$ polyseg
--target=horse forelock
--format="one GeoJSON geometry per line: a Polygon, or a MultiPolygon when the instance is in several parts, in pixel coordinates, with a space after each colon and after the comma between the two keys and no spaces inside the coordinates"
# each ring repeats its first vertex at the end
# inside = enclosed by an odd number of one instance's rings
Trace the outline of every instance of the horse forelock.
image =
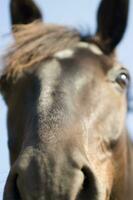
{"type": "Polygon", "coordinates": [[[15,42],[9,51],[5,58],[5,67],[3,71],[3,75],[6,75],[6,77],[14,77],[19,76],[26,70],[31,70],[37,67],[39,63],[40,63],[50,58],[56,53],[65,49],[74,48],[81,39],[80,33],[78,31],[62,26],[50,24],[43,24],[42,22],[36,21],[36,22],[26,25],[18,25],[14,26],[14,30],[15,42]]]}

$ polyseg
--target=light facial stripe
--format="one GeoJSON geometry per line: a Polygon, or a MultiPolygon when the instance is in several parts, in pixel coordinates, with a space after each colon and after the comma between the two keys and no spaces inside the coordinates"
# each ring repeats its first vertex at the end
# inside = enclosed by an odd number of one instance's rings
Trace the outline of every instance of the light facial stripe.
{"type": "Polygon", "coordinates": [[[98,55],[102,55],[103,53],[99,47],[97,45],[84,42],[80,42],[80,44],[79,42],[77,46],[80,48],[80,47],[83,48],[87,48],[95,54],[98,55]]]}
{"type": "Polygon", "coordinates": [[[46,114],[49,109],[50,109],[53,103],[52,93],[54,92],[56,87],[58,83],[58,80],[60,76],[61,72],[61,68],[59,63],[54,59],[52,61],[48,62],[47,62],[43,65],[41,73],[39,73],[39,77],[41,85],[40,92],[39,100],[38,113],[41,113],[44,108],[46,114]],[[52,67],[52,73],[51,70],[51,65],[52,67]]]}
{"type": "MultiPolygon", "coordinates": [[[[81,48],[85,48],[88,49],[94,53],[94,54],[98,55],[102,55],[103,53],[99,47],[94,44],[90,44],[85,42],[79,42],[77,45],[77,47],[81,48]]],[[[53,57],[59,59],[63,59],[72,58],[75,52],[74,50],[76,49],[65,49],[65,50],[57,52],[58,53],[55,53],[53,57]]]]}
{"type": "Polygon", "coordinates": [[[55,58],[62,59],[69,58],[73,57],[74,53],[74,50],[70,49],[65,49],[67,50],[60,51],[55,54],[54,55],[55,58]]]}

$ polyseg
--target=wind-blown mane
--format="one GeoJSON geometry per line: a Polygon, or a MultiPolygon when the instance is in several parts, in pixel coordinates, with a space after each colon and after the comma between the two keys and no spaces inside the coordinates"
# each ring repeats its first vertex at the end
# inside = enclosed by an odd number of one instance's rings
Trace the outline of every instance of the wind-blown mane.
{"type": "Polygon", "coordinates": [[[63,26],[59,26],[51,24],[44,24],[41,22],[37,21],[28,25],[20,25],[14,26],[14,33],[16,41],[12,47],[6,57],[6,66],[4,70],[4,75],[5,73],[8,77],[12,76],[16,76],[19,72],[19,76],[26,68],[31,68],[41,62],[49,58],[55,53],[59,51],[63,50],[67,48],[71,48],[75,46],[80,39],[80,35],[78,31],[67,28],[63,26]]]}

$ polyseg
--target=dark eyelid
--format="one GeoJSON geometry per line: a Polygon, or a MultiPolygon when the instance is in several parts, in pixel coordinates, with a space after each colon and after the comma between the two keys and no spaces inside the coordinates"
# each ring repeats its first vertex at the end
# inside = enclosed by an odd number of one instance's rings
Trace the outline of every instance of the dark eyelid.
{"type": "Polygon", "coordinates": [[[124,67],[121,67],[120,69],[121,71],[129,73],[128,69],[124,67]]]}

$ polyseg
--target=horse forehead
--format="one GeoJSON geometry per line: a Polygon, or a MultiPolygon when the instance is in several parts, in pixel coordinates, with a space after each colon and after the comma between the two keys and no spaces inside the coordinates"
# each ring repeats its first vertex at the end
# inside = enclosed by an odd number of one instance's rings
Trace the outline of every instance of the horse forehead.
{"type": "Polygon", "coordinates": [[[76,49],[87,49],[93,53],[93,54],[101,56],[99,55],[103,55],[103,53],[101,49],[96,45],[91,43],[81,42],[79,42],[76,46],[75,48],[67,49],[60,51],[56,53],[55,53],[53,57],[58,59],[60,60],[69,58],[73,58],[75,53],[76,49]]]}

